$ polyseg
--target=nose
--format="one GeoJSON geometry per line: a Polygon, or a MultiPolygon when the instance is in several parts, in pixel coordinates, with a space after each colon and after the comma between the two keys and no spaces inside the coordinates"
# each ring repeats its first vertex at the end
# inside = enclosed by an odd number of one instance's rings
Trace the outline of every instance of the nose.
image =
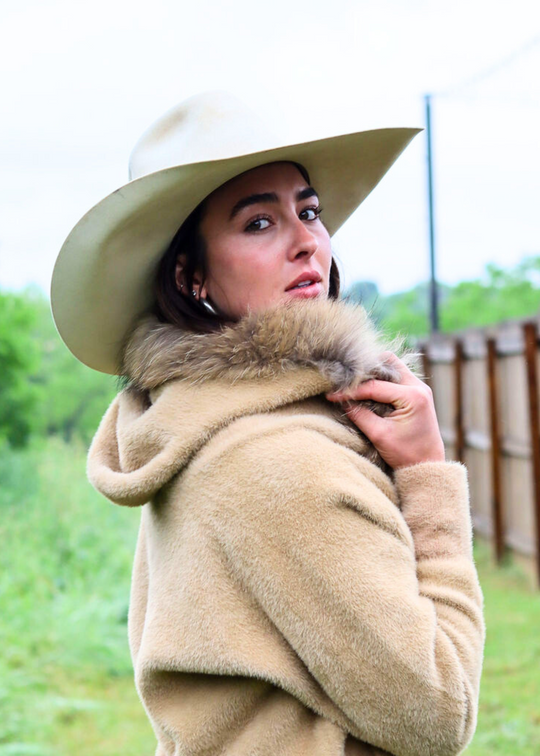
{"type": "Polygon", "coordinates": [[[318,250],[318,242],[315,236],[302,220],[297,217],[294,224],[293,235],[289,250],[289,255],[291,259],[296,259],[302,257],[308,259],[318,250]]]}

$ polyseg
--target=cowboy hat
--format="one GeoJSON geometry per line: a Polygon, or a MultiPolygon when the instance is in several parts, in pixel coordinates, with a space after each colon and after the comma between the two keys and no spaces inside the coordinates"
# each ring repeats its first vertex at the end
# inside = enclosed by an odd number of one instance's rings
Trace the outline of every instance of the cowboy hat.
{"type": "Polygon", "coordinates": [[[377,184],[420,128],[388,128],[356,132],[295,144],[286,144],[271,133],[260,118],[235,97],[218,90],[195,95],[179,104],[156,121],[137,142],[130,157],[129,182],[106,197],[87,212],[67,236],[56,261],[51,282],[51,304],[54,319],[61,338],[80,361],[102,373],[119,374],[122,345],[139,317],[153,306],[153,284],[158,263],[181,224],[202,200],[221,185],[244,171],[275,161],[295,161],[305,167],[325,206],[325,224],[331,236],[335,233],[377,184]]]}

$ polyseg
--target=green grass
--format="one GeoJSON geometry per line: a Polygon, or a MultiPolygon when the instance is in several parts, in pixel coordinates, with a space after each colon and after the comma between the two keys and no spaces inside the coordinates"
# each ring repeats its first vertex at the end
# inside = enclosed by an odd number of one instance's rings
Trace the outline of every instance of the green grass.
{"type": "Polygon", "coordinates": [[[475,544],[475,557],[485,601],[486,643],[477,731],[471,745],[467,750],[467,756],[539,756],[540,748],[540,591],[535,588],[530,577],[510,558],[503,568],[493,567],[489,545],[477,538],[475,544]]]}
{"type": "MultiPolygon", "coordinates": [[[[52,439],[20,452],[0,448],[0,645],[0,756],[149,756],[155,752],[155,739],[134,687],[126,627],[131,567],[140,513],[110,504],[91,489],[85,478],[85,448],[52,439]]],[[[485,599],[487,637],[478,726],[472,745],[465,752],[470,756],[539,756],[540,744],[540,596],[520,568],[510,562],[499,570],[492,566],[489,546],[479,539],[475,543],[475,555],[485,599]]]]}
{"type": "Polygon", "coordinates": [[[127,616],[130,574],[140,512],[112,505],[96,493],[85,480],[85,449],[53,439],[22,452],[0,450],[0,543],[0,603],[3,608],[0,629],[0,643],[3,650],[0,661],[0,756],[46,756],[71,756],[75,753],[85,756],[138,756],[155,753],[155,739],[135,690],[127,640],[127,616]]]}

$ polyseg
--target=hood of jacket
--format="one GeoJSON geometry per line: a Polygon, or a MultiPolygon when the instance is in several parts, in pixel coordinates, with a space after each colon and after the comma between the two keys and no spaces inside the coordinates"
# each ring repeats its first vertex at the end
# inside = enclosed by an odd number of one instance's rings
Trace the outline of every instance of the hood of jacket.
{"type": "MultiPolygon", "coordinates": [[[[147,502],[182,469],[213,435],[240,417],[278,410],[312,399],[320,412],[338,420],[363,439],[366,456],[385,470],[386,465],[366,438],[346,417],[340,408],[324,399],[324,392],[353,386],[373,377],[399,382],[399,375],[395,367],[385,361],[381,353],[386,350],[395,352],[416,374],[418,354],[407,350],[403,336],[388,340],[379,332],[363,306],[342,300],[305,299],[293,301],[245,316],[237,322],[205,334],[188,332],[149,316],[144,317],[135,328],[124,348],[123,371],[129,384],[113,401],[103,418],[89,450],[88,475],[92,484],[113,502],[134,506],[147,502]]],[[[389,405],[366,402],[382,416],[392,409],[389,405]]]]}

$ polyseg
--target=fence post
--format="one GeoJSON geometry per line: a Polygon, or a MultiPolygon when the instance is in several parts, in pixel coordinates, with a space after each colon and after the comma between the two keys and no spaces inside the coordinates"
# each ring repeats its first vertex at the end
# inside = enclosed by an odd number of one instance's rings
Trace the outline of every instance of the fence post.
{"type": "Polygon", "coordinates": [[[422,368],[424,375],[424,381],[433,391],[432,378],[430,373],[431,367],[431,361],[427,352],[427,343],[422,346],[422,353],[421,351],[422,359],[422,368]]]}
{"type": "Polygon", "coordinates": [[[454,419],[455,441],[455,451],[457,460],[464,463],[464,452],[465,446],[463,422],[463,345],[460,340],[455,340],[454,345],[455,349],[454,362],[454,419]]]}
{"type": "Polygon", "coordinates": [[[497,366],[497,356],[496,339],[491,337],[486,339],[487,355],[488,402],[491,443],[490,447],[492,492],[492,514],[494,529],[495,551],[496,562],[500,564],[503,560],[505,555],[505,538],[503,516],[501,473],[501,448],[498,393],[497,366]]]}
{"type": "Polygon", "coordinates": [[[534,511],[537,579],[538,586],[540,586],[540,426],[538,392],[537,349],[538,337],[536,323],[528,322],[522,325],[524,339],[528,389],[531,449],[533,473],[534,511]]]}

